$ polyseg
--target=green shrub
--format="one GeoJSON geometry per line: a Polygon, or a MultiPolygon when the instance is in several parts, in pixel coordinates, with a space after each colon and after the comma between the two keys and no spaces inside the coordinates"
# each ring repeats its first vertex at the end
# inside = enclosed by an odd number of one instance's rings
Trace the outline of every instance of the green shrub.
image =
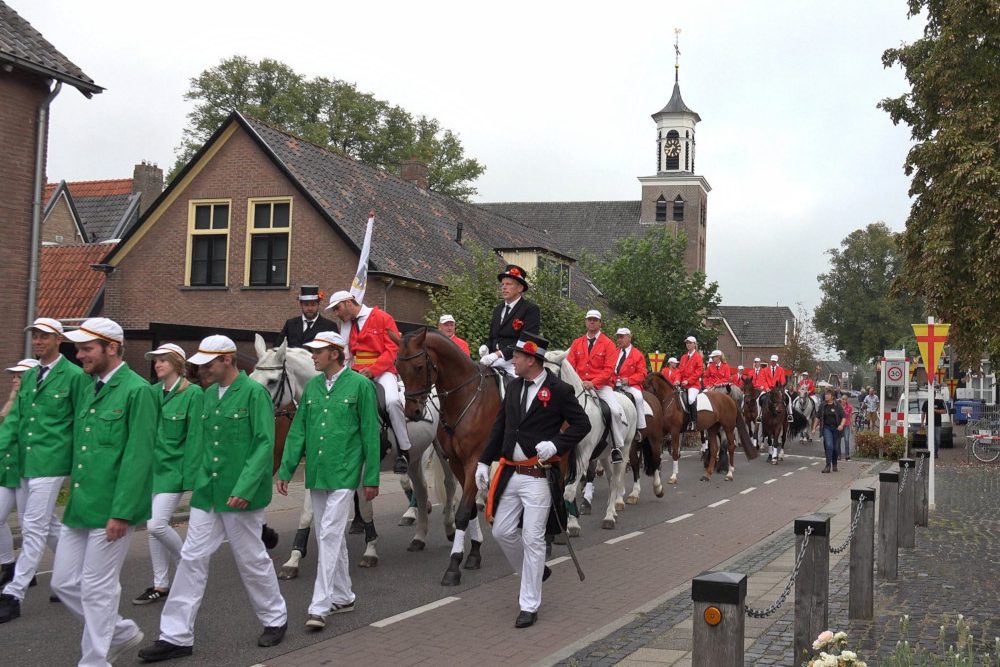
{"type": "Polygon", "coordinates": [[[877,458],[886,458],[894,461],[904,455],[906,448],[906,439],[901,434],[889,434],[885,435],[869,432],[862,432],[855,435],[855,454],[860,457],[877,458]]]}

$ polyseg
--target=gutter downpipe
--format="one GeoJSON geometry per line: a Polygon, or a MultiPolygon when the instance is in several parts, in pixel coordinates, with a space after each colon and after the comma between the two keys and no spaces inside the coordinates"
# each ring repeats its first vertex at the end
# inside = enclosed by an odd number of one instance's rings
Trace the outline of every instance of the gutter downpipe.
{"type": "MultiPolygon", "coordinates": [[[[41,197],[43,185],[44,171],[50,104],[62,89],[62,82],[57,80],[54,87],[39,108],[36,126],[37,130],[34,180],[33,185],[31,231],[31,244],[30,248],[27,317],[26,326],[31,326],[35,320],[40,260],[41,197]]],[[[25,335],[24,357],[32,357],[31,335],[29,330],[25,335]]]]}

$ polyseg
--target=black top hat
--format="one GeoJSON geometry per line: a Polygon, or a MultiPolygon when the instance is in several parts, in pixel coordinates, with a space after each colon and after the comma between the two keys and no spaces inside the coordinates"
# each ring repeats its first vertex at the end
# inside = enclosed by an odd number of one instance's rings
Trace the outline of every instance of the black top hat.
{"type": "Polygon", "coordinates": [[[319,287],[315,285],[302,285],[300,288],[300,293],[298,297],[299,301],[320,301],[319,287]]]}
{"type": "Polygon", "coordinates": [[[510,278],[520,282],[523,286],[525,291],[529,290],[529,285],[527,281],[528,276],[526,271],[522,268],[513,264],[508,264],[505,270],[497,275],[498,281],[502,281],[505,278],[510,278]]]}
{"type": "Polygon", "coordinates": [[[522,331],[519,338],[514,347],[514,351],[534,356],[544,363],[547,350],[549,345],[549,341],[539,335],[522,331]]]}

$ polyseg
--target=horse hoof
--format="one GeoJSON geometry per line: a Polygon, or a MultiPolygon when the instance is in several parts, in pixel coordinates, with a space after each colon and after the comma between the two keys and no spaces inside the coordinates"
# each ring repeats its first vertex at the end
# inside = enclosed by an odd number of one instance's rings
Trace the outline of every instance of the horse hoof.
{"type": "Polygon", "coordinates": [[[661,485],[657,487],[654,487],[654,493],[655,497],[660,498],[664,497],[664,489],[662,485],[661,485]]]}
{"type": "Polygon", "coordinates": [[[441,586],[458,586],[461,582],[461,575],[459,571],[447,570],[444,575],[441,582],[441,586]]]}
{"type": "Polygon", "coordinates": [[[710,477],[706,475],[702,475],[700,479],[700,481],[706,482],[710,481],[710,477]]]}
{"type": "Polygon", "coordinates": [[[734,478],[732,473],[728,473],[725,477],[725,480],[728,481],[733,481],[734,478]]]}
{"type": "Polygon", "coordinates": [[[424,550],[425,546],[425,542],[417,539],[413,539],[407,548],[407,551],[412,552],[420,551],[424,550]]]}
{"type": "Polygon", "coordinates": [[[360,522],[351,522],[349,529],[349,534],[362,534],[364,531],[364,524],[360,522]]]}
{"type": "Polygon", "coordinates": [[[400,526],[411,526],[415,524],[415,517],[409,517],[404,515],[397,524],[400,526]]]}
{"type": "Polygon", "coordinates": [[[618,511],[623,511],[624,509],[624,502],[620,500],[616,500],[618,501],[615,501],[615,510],[618,511]]]}
{"type": "Polygon", "coordinates": [[[777,460],[780,462],[782,462],[784,461],[784,457],[783,456],[779,456],[777,460]]]}
{"type": "Polygon", "coordinates": [[[638,497],[629,495],[631,496],[626,497],[625,503],[631,505],[636,505],[638,502],[638,497]]]}
{"type": "Polygon", "coordinates": [[[378,562],[378,556],[368,556],[366,555],[361,558],[359,563],[359,567],[364,568],[373,568],[377,566],[378,562]]]}
{"type": "Polygon", "coordinates": [[[278,580],[291,580],[297,578],[299,573],[299,568],[290,566],[282,566],[277,576],[278,580]]]}
{"type": "Polygon", "coordinates": [[[432,513],[432,504],[429,502],[428,501],[426,508],[426,512],[428,515],[432,513]]]}
{"type": "Polygon", "coordinates": [[[615,528],[615,521],[610,519],[606,519],[602,521],[601,528],[610,530],[615,528]]]}
{"type": "Polygon", "coordinates": [[[570,526],[567,530],[568,535],[571,537],[579,537],[581,533],[581,530],[579,526],[570,526]]]}
{"type": "Polygon", "coordinates": [[[552,541],[554,544],[565,545],[567,541],[565,534],[561,533],[553,536],[552,541]]]}
{"type": "Polygon", "coordinates": [[[446,537],[449,542],[453,542],[455,538],[455,532],[449,532],[451,533],[446,533],[446,537]]]}
{"type": "Polygon", "coordinates": [[[668,483],[671,484],[677,484],[678,479],[677,475],[673,475],[669,478],[668,483]]]}
{"type": "Polygon", "coordinates": [[[596,476],[603,476],[604,472],[604,468],[602,463],[598,462],[595,468],[595,472],[596,476]]]}
{"type": "Polygon", "coordinates": [[[481,568],[481,556],[476,554],[470,554],[466,559],[463,567],[468,570],[477,570],[481,568]]]}
{"type": "Polygon", "coordinates": [[[592,512],[592,506],[590,502],[585,498],[580,501],[579,507],[579,511],[581,515],[590,515],[592,512]]]}

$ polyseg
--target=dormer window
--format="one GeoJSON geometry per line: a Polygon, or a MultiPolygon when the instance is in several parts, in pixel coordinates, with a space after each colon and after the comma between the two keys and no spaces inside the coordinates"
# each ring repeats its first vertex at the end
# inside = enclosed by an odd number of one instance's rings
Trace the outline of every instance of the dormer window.
{"type": "Polygon", "coordinates": [[[655,222],[665,222],[667,219],[667,202],[661,193],[655,204],[655,222]]]}
{"type": "Polygon", "coordinates": [[[673,202],[672,215],[672,221],[684,221],[684,209],[685,203],[681,196],[677,195],[673,202]]]}

